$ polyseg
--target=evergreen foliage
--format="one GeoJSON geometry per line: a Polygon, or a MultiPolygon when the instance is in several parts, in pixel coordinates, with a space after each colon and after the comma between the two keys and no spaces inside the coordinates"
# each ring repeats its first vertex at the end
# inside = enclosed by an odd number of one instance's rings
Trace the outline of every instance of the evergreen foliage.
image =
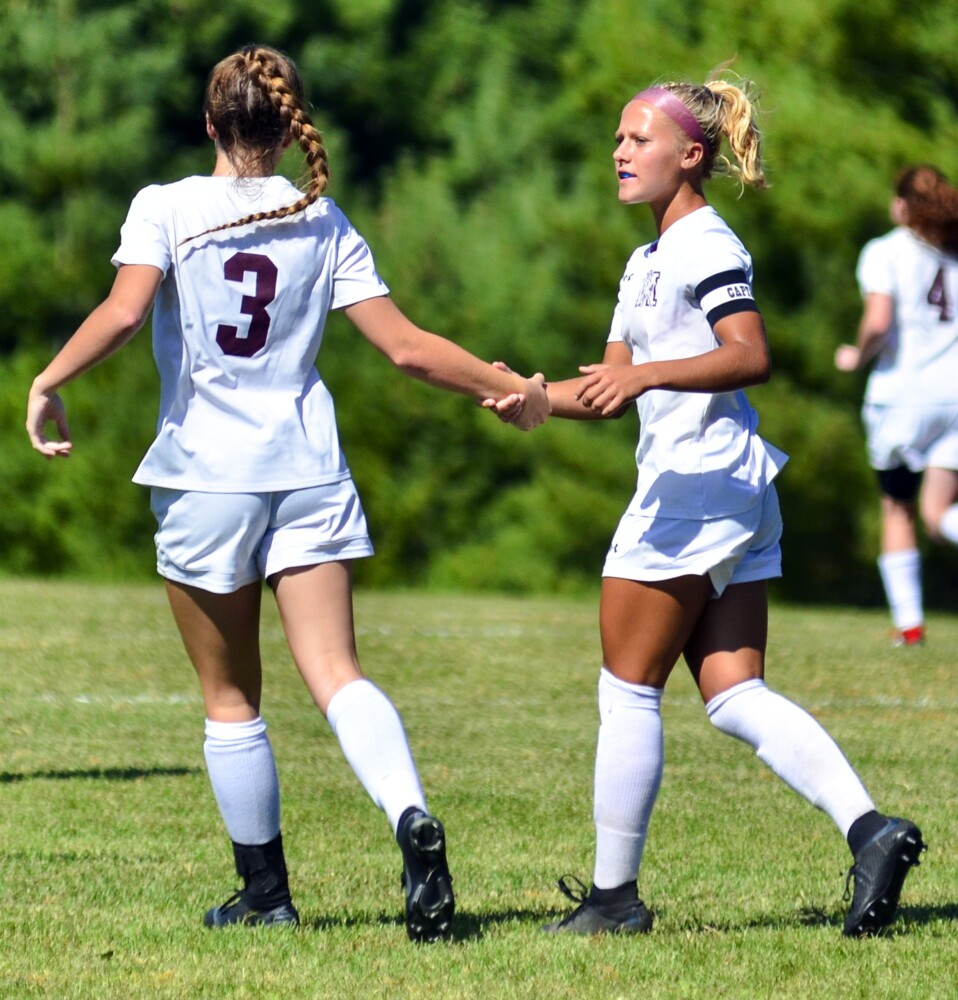
{"type": "MultiPolygon", "coordinates": [[[[3,415],[0,564],[5,572],[116,575],[150,572],[152,523],[145,494],[128,480],[153,431],[156,388],[146,328],[126,350],[64,391],[77,446],[71,460],[48,467],[28,448],[21,417],[29,379],[110,287],[110,260],[130,198],[143,185],[210,169],[211,155],[199,112],[206,73],[218,58],[249,40],[289,50],[302,70],[333,160],[331,192],[369,241],[397,301],[417,323],[452,337],[480,356],[559,379],[601,356],[621,271],[632,248],[652,236],[649,213],[617,205],[610,153],[620,105],[653,79],[703,78],[728,59],[761,90],[771,190],[753,193],[716,178],[708,195],[754,254],[757,294],[769,328],[775,368],[771,385],[753,392],[767,438],[793,455],[779,485],[786,520],[784,596],[878,600],[876,501],[857,415],[864,382],[833,372],[834,347],[853,337],[860,309],[853,270],[861,243],[886,229],[891,179],[902,164],[928,160],[958,177],[958,48],[954,44],[954,4],[915,0],[906,14],[890,0],[749,3],[738,0],[340,0],[224,0],[213,7],[200,0],[7,0],[0,8],[7,67],[0,83],[0,404],[3,415]]],[[[555,423],[521,436],[465,402],[397,375],[340,317],[333,317],[318,365],[337,399],[342,438],[370,517],[378,554],[357,570],[366,584],[556,591],[594,585],[606,545],[632,490],[635,417],[602,424],[555,423]]],[[[934,590],[953,599],[954,554],[933,557],[934,590]]],[[[295,152],[282,169],[299,176],[295,152]]]]}

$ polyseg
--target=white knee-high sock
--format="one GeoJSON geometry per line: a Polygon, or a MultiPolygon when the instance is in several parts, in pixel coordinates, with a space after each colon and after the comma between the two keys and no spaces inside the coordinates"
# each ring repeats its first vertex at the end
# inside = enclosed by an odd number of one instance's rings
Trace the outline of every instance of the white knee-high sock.
{"type": "Polygon", "coordinates": [[[953,504],[946,509],[939,522],[938,527],[939,534],[945,539],[955,545],[958,545],[958,504],[953,504]]]}
{"type": "Polygon", "coordinates": [[[327,719],[339,741],[347,761],[372,799],[386,814],[394,831],[403,812],[411,805],[426,810],[425,799],[400,716],[386,695],[369,680],[361,679],[349,683],[339,690],[330,701],[327,710],[327,719]]]}
{"type": "Polygon", "coordinates": [[[214,795],[229,836],[236,843],[249,846],[262,845],[274,839],[280,833],[280,798],[278,776],[265,722],[259,717],[248,722],[222,722],[206,719],[204,753],[214,795]]]}
{"type": "Polygon", "coordinates": [[[770,769],[810,803],[830,816],[845,837],[855,820],[875,807],[861,781],[835,742],[812,716],[782,696],[769,691],[762,680],[751,680],[739,684],[711,699],[705,707],[710,721],[721,731],[752,745],[759,757],[770,769]]]}
{"type": "Polygon", "coordinates": [[[596,830],[596,855],[593,881],[596,888],[611,889],[637,879],[651,815],[661,781],[664,755],[662,722],[660,711],[662,691],[651,687],[623,682],[604,667],[600,673],[599,694],[600,724],[595,766],[594,815],[596,830]]]}
{"type": "Polygon", "coordinates": [[[922,564],[920,553],[915,549],[910,549],[881,554],[878,560],[879,571],[882,579],[893,623],[897,629],[913,628],[923,624],[922,564]]]}

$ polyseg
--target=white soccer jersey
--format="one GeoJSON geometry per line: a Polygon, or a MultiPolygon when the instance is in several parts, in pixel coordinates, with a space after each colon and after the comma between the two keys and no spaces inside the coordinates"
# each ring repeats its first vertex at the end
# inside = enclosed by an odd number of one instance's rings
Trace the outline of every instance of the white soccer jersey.
{"type": "Polygon", "coordinates": [[[216,492],[263,492],[295,489],[343,480],[350,475],[339,444],[332,398],[315,367],[328,311],[389,293],[376,271],[370,250],[332,200],[323,198],[292,218],[243,226],[191,239],[209,228],[296,202],[301,193],[283,177],[243,179],[197,175],[168,185],[146,187],[133,199],[113,263],[153,265],[164,273],[153,312],[154,357],[162,380],[157,436],[133,477],[136,483],[185,490],[216,492]]]}
{"type": "MultiPolygon", "coordinates": [[[[636,454],[638,469],[637,491],[629,508],[631,513],[698,520],[735,514],[752,508],[788,457],[762,440],[756,432],[758,417],[742,391],[719,393],[680,392],[658,389],[645,392],[637,401],[641,429],[636,454]]],[[[711,325],[731,313],[756,309],[751,288],[752,268],[750,256],[732,231],[711,207],[703,207],[673,223],[658,240],[634,251],[621,282],[609,340],[624,342],[631,350],[634,363],[695,357],[719,347],[711,325]]]]}
{"type": "Polygon", "coordinates": [[[922,240],[906,227],[900,227],[867,243],[860,254],[856,275],[863,295],[878,293],[891,296],[894,301],[894,323],[868,377],[865,402],[887,405],[935,404],[958,401],[958,260],[922,240]]]}

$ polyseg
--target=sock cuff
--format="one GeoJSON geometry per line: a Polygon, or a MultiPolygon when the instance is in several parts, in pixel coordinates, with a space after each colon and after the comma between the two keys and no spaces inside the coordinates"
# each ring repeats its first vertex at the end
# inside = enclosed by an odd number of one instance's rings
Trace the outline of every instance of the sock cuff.
{"type": "Polygon", "coordinates": [[[266,733],[267,727],[262,717],[258,716],[254,719],[240,722],[224,722],[206,718],[205,723],[205,733],[207,745],[220,746],[231,745],[235,746],[256,741],[266,733]]]}
{"type": "Polygon", "coordinates": [[[752,693],[757,694],[767,690],[764,680],[760,678],[754,678],[740,683],[720,693],[707,702],[705,707],[707,715],[710,719],[724,706],[732,699],[741,695],[752,693]]]}
{"type": "Polygon", "coordinates": [[[892,570],[901,567],[906,567],[919,565],[921,558],[920,553],[916,548],[883,553],[878,557],[877,561],[880,569],[888,569],[892,570]]]}
{"type": "Polygon", "coordinates": [[[600,671],[599,683],[600,689],[605,685],[618,691],[648,699],[652,699],[658,703],[662,701],[663,690],[655,687],[627,682],[615,676],[607,667],[603,666],[600,671]]]}
{"type": "Polygon", "coordinates": [[[326,712],[327,721],[335,733],[339,721],[343,714],[351,709],[356,703],[364,700],[372,695],[381,693],[374,683],[366,678],[361,678],[348,683],[338,690],[329,701],[326,712]]]}

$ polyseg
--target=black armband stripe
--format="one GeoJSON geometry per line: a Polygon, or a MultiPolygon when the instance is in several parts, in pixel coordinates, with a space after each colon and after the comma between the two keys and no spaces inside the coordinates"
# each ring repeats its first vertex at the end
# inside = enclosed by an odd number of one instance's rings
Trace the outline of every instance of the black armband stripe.
{"type": "Polygon", "coordinates": [[[695,289],[695,297],[701,300],[703,296],[721,287],[731,285],[749,284],[746,273],[741,269],[723,271],[703,280],[695,289]]]}
{"type": "Polygon", "coordinates": [[[706,316],[707,320],[712,328],[719,321],[727,316],[743,312],[759,312],[758,308],[754,301],[750,299],[740,299],[727,302],[711,310],[706,316]]]}

